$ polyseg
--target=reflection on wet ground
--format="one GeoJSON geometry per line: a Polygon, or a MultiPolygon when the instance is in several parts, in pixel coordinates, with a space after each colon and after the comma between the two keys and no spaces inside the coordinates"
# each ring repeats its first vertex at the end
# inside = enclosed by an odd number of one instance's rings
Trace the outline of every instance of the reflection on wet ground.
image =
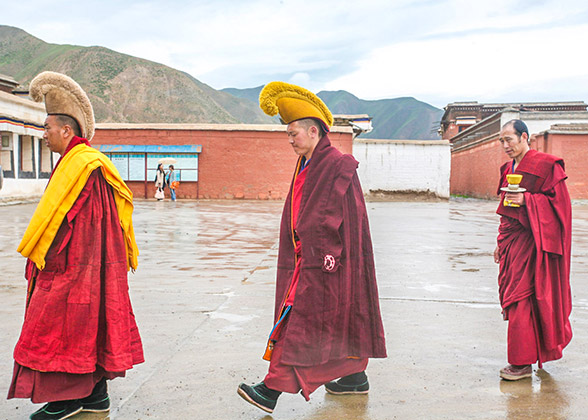
{"type": "MultiPolygon", "coordinates": [[[[505,363],[505,323],[501,320],[496,281],[497,268],[492,259],[498,222],[495,212],[496,203],[477,200],[456,200],[438,203],[378,202],[368,204],[389,358],[371,361],[368,370],[371,387],[370,396],[336,397],[317,389],[307,404],[301,396],[283,394],[272,417],[243,402],[235,393],[238,382],[257,382],[264,377],[268,365],[260,359],[272,321],[277,238],[282,202],[165,202],[142,201],[136,202],[135,229],[141,254],[139,270],[129,276],[132,299],[145,347],[146,363],[129,372],[127,378],[111,381],[112,412],[108,414],[84,414],[73,419],[172,419],[191,418],[214,419],[514,419],[586,419],[588,378],[585,374],[588,359],[583,350],[588,344],[588,206],[574,206],[573,279],[574,309],[571,320],[575,335],[562,360],[548,363],[529,379],[515,383],[500,381],[498,371],[505,363]]],[[[0,273],[0,395],[7,392],[12,370],[11,353],[22,322],[25,288],[22,278],[24,259],[14,252],[35,205],[0,206],[0,273]]],[[[34,410],[29,401],[13,400],[0,402],[0,419],[23,419],[34,410]]]]}
{"type": "Polygon", "coordinates": [[[560,392],[557,383],[549,373],[541,369],[537,369],[535,377],[515,382],[503,381],[500,384],[500,390],[507,398],[507,419],[511,420],[521,420],[525,419],[534,420],[540,419],[563,420],[568,418],[567,409],[569,403],[565,393],[560,392]]]}

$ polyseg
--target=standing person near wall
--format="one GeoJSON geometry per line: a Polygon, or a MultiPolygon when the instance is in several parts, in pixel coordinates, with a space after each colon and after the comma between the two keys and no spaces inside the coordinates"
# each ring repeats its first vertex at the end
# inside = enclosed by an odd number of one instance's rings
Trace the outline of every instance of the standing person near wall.
{"type": "Polygon", "coordinates": [[[505,152],[511,160],[502,166],[499,188],[508,187],[507,174],[522,174],[521,188],[526,188],[525,192],[503,192],[497,212],[501,216],[497,246],[494,252],[494,261],[500,264],[499,277],[499,293],[504,319],[508,321],[508,365],[500,370],[500,376],[507,380],[517,380],[532,376],[532,364],[537,362],[540,369],[544,362],[561,358],[563,349],[571,341],[572,333],[569,318],[572,306],[569,277],[570,273],[571,226],[571,203],[565,181],[564,162],[560,158],[530,149],[528,144],[529,134],[526,126],[522,120],[512,120],[502,127],[499,138],[505,152]]]}
{"type": "Polygon", "coordinates": [[[176,190],[179,185],[179,181],[177,179],[177,175],[174,169],[174,165],[170,164],[169,167],[169,171],[167,175],[167,185],[169,186],[171,198],[172,201],[176,201],[176,190]]]}
{"type": "Polygon", "coordinates": [[[344,155],[332,146],[327,134],[333,121],[330,111],[316,95],[300,87],[280,82],[273,82],[264,87],[260,95],[260,106],[269,116],[279,114],[287,125],[288,140],[299,157],[282,215],[274,316],[275,325],[270,335],[264,359],[270,361],[269,371],[262,382],[252,386],[240,383],[237,393],[248,402],[267,412],[272,413],[281,392],[296,393],[301,391],[305,399],[322,384],[330,394],[367,394],[369,386],[365,371],[370,357],[386,357],[384,333],[380,312],[371,240],[365,203],[356,171],[357,161],[350,155],[344,155]]]}
{"type": "Polygon", "coordinates": [[[144,361],[141,341],[134,317],[128,292],[127,270],[137,268],[138,250],[135,241],[132,220],[132,194],[109,159],[88,144],[94,133],[94,119],[92,107],[85,93],[75,81],[60,73],[42,72],[30,84],[30,96],[38,102],[44,99],[48,115],[45,121],[44,139],[50,150],[61,155],[53,173],[17,250],[27,259],[25,274],[28,284],[24,324],[14,351],[14,374],[7,398],[30,398],[33,403],[48,403],[30,416],[34,420],[48,420],[65,419],[80,411],[105,412],[111,407],[105,380],[125,376],[125,371],[144,361]]]}
{"type": "Polygon", "coordinates": [[[156,172],[155,181],[154,179],[156,190],[155,197],[158,201],[162,201],[164,198],[164,190],[166,183],[166,176],[165,172],[163,168],[163,164],[159,163],[156,172]]]}

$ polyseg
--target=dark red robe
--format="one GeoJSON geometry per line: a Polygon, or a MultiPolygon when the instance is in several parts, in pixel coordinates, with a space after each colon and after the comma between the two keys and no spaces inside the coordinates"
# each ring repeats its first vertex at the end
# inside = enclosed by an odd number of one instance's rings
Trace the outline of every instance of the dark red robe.
{"type": "Polygon", "coordinates": [[[127,254],[112,189],[98,168],[92,174],[62,224],[47,254],[45,268],[40,272],[30,260],[27,264],[26,276],[29,283],[29,293],[22,332],[14,351],[16,366],[9,398],[33,398],[33,403],[86,397],[91,391],[94,383],[102,377],[123,376],[125,371],[144,361],[141,341],[129,298],[127,276],[127,254]]]}
{"type": "MultiPolygon", "coordinates": [[[[526,188],[525,205],[519,208],[505,207],[501,199],[497,212],[501,217],[498,240],[500,260],[499,287],[500,302],[505,316],[509,321],[508,344],[509,363],[518,365],[531,364],[538,361],[540,368],[543,362],[561,358],[563,348],[570,342],[572,334],[569,318],[571,311],[571,293],[569,280],[571,247],[571,203],[565,182],[564,161],[554,156],[531,150],[525,154],[514,173],[523,175],[521,187],[526,188]]],[[[512,172],[512,161],[501,166],[501,177],[499,188],[507,186],[506,175],[512,172]]]]}
{"type": "MultiPolygon", "coordinates": [[[[356,170],[358,163],[351,155],[344,155],[332,146],[326,135],[319,142],[314,150],[302,192],[300,207],[297,218],[296,232],[301,243],[301,258],[300,273],[294,304],[280,339],[282,346],[281,361],[285,364],[295,366],[315,366],[350,357],[365,358],[386,358],[385,340],[379,305],[372,246],[367,215],[364,200],[356,170]]],[[[281,223],[275,306],[275,322],[277,320],[295,269],[295,250],[292,235],[292,187],[286,200],[281,223]]]]}

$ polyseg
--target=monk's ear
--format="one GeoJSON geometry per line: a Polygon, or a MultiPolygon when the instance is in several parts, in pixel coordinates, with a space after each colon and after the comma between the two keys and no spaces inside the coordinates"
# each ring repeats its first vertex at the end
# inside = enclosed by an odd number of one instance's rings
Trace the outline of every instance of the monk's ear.
{"type": "Polygon", "coordinates": [[[529,135],[525,132],[524,131],[521,135],[521,139],[527,143],[529,143],[529,135]]]}

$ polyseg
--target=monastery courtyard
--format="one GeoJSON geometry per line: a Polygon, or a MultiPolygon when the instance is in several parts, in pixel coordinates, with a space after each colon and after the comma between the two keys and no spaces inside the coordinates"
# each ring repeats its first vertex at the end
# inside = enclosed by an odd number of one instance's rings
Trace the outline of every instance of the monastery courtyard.
{"type": "MultiPolygon", "coordinates": [[[[587,419],[588,413],[588,204],[575,204],[572,258],[573,326],[574,337],[561,360],[547,363],[541,371],[534,366],[533,378],[517,382],[502,382],[497,373],[506,363],[506,323],[502,320],[497,293],[497,267],[492,258],[499,219],[495,212],[496,202],[462,199],[445,202],[368,202],[381,305],[388,346],[388,359],[371,359],[367,372],[371,387],[369,395],[346,397],[327,395],[321,386],[306,403],[301,395],[282,394],[272,416],[246,403],[236,393],[239,382],[255,383],[264,378],[268,364],[261,359],[272,324],[278,229],[282,203],[242,201],[137,201],[133,220],[140,253],[138,272],[129,275],[132,302],[144,345],[146,362],[129,371],[126,378],[110,381],[111,415],[81,414],[71,419],[171,419],[235,420],[246,419],[305,419],[309,420],[470,419],[587,419]]],[[[26,419],[37,407],[26,400],[5,400],[13,369],[12,352],[22,324],[26,287],[23,277],[25,260],[15,251],[34,209],[35,203],[0,207],[0,420],[26,419]]]]}

